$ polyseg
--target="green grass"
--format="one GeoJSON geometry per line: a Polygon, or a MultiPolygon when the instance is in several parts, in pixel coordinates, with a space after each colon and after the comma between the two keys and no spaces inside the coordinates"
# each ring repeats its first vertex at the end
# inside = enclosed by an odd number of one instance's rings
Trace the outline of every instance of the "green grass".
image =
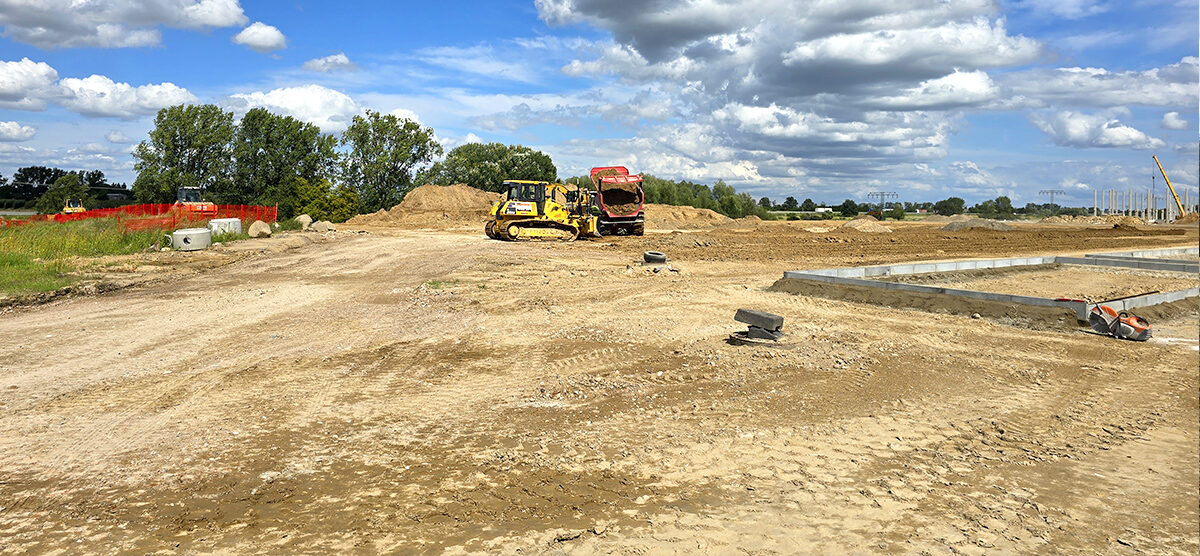
{"type": "Polygon", "coordinates": [[[154,243],[166,232],[158,230],[121,231],[115,219],[101,218],[64,223],[46,222],[32,223],[15,227],[0,228],[0,254],[17,254],[36,259],[51,260],[75,256],[85,257],[130,254],[141,252],[154,243]]]}
{"type": "Polygon", "coordinates": [[[0,292],[20,294],[52,291],[70,284],[75,281],[72,277],[62,275],[62,271],[66,268],[64,264],[56,262],[47,263],[35,260],[28,256],[19,254],[0,252],[0,292]]]}
{"type": "Polygon", "coordinates": [[[298,231],[302,229],[301,223],[294,219],[286,219],[278,221],[279,226],[278,230],[273,231],[298,231]]]}
{"type": "Polygon", "coordinates": [[[450,287],[458,285],[460,281],[456,279],[448,280],[435,280],[426,281],[423,285],[430,289],[441,289],[446,287],[450,287]]]}
{"type": "Polygon", "coordinates": [[[227,243],[239,240],[250,239],[250,236],[244,232],[240,232],[236,233],[228,233],[215,235],[211,238],[213,243],[227,243]]]}

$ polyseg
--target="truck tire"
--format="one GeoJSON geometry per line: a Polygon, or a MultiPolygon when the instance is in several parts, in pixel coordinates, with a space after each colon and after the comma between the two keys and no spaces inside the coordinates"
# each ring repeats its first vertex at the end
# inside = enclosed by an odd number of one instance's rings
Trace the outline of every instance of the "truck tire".
{"type": "Polygon", "coordinates": [[[665,263],[667,260],[667,256],[663,253],[655,251],[646,251],[643,255],[644,262],[649,263],[665,263]]]}
{"type": "Polygon", "coordinates": [[[644,234],[645,227],[643,223],[639,223],[634,225],[632,229],[633,235],[639,236],[643,236],[644,234]]]}

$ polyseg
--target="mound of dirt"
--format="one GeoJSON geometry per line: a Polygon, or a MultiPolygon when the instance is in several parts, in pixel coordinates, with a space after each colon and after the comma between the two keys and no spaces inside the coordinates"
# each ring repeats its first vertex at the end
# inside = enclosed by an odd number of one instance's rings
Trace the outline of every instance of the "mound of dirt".
{"type": "Polygon", "coordinates": [[[351,226],[380,226],[406,228],[452,229],[480,226],[487,220],[491,205],[502,198],[502,194],[487,192],[462,184],[443,186],[428,184],[414,189],[407,194],[401,203],[388,210],[380,210],[374,213],[356,216],[346,222],[351,226]]]}
{"type": "Polygon", "coordinates": [[[891,229],[881,224],[875,219],[871,217],[863,218],[860,217],[849,221],[838,227],[839,230],[853,230],[870,233],[891,233],[891,229]]]}
{"type": "Polygon", "coordinates": [[[1011,226],[999,221],[976,218],[969,218],[962,220],[953,220],[939,230],[944,231],[983,230],[1011,231],[1015,229],[1011,226]]]}
{"type": "Polygon", "coordinates": [[[936,223],[949,222],[951,219],[948,217],[943,215],[933,214],[935,215],[930,215],[921,220],[921,222],[929,222],[936,223]]]}
{"type": "Polygon", "coordinates": [[[1200,221],[1200,214],[1193,212],[1187,214],[1180,218],[1175,220],[1174,223],[1179,224],[1194,224],[1200,221]]]}
{"type": "Polygon", "coordinates": [[[1093,216],[1089,215],[1079,216],[1072,216],[1058,215],[1042,219],[1039,223],[1046,224],[1065,224],[1089,226],[1092,225],[1137,227],[1146,225],[1145,221],[1136,217],[1124,215],[1101,215],[1093,216]]]}
{"type": "Polygon", "coordinates": [[[679,206],[656,204],[648,204],[644,206],[647,229],[658,230],[685,229],[705,229],[732,222],[735,222],[728,217],[708,209],[702,209],[686,206],[679,206]]]}
{"type": "Polygon", "coordinates": [[[863,214],[853,218],[852,220],[866,220],[876,222],[878,222],[878,219],[868,214],[863,214]]]}
{"type": "Polygon", "coordinates": [[[960,214],[952,216],[947,221],[954,222],[967,221],[969,220],[976,219],[979,217],[964,215],[966,214],[960,214]]]}

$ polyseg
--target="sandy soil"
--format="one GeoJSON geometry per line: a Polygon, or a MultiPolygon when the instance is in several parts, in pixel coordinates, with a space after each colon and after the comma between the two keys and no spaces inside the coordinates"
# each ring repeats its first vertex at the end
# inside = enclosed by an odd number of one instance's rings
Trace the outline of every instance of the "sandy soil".
{"type": "Polygon", "coordinates": [[[1065,265],[1046,265],[1027,269],[1006,269],[887,277],[885,280],[933,285],[962,289],[1050,298],[1088,299],[1101,301],[1156,292],[1165,292],[1197,287],[1196,276],[1183,273],[1065,265]]]}
{"type": "Polygon", "coordinates": [[[590,553],[1117,552],[1193,553],[1200,550],[1197,315],[1158,323],[1151,343],[1121,342],[1072,329],[1034,332],[993,322],[765,291],[787,269],[962,257],[1112,250],[1195,244],[1191,237],[1066,229],[946,234],[920,225],[898,225],[891,235],[841,231],[820,234],[766,223],[737,228],[555,245],[490,242],[479,233],[376,231],[254,256],[205,272],[92,297],[74,297],[0,313],[0,552],[550,552],[590,553]],[[728,345],[739,306],[784,314],[789,344],[776,348],[728,345]],[[645,249],[665,250],[673,261],[657,272],[636,262],[645,249]]]}

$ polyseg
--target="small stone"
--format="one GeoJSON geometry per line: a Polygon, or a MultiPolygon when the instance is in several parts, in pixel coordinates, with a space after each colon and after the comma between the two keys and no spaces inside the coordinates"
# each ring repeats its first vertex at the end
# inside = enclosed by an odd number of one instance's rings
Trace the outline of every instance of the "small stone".
{"type": "Polygon", "coordinates": [[[972,319],[981,319],[981,315],[978,313],[973,313],[971,316],[972,319]]]}
{"type": "Polygon", "coordinates": [[[167,252],[171,251],[171,248],[165,247],[164,247],[160,249],[160,252],[167,252]]]}
{"type": "Polygon", "coordinates": [[[332,231],[336,231],[336,226],[328,221],[319,221],[314,223],[313,223],[309,229],[314,232],[323,233],[332,231]]]}
{"type": "Polygon", "coordinates": [[[313,220],[310,216],[306,214],[302,214],[294,219],[301,224],[301,229],[305,230],[309,229],[313,222],[313,220]]]}

